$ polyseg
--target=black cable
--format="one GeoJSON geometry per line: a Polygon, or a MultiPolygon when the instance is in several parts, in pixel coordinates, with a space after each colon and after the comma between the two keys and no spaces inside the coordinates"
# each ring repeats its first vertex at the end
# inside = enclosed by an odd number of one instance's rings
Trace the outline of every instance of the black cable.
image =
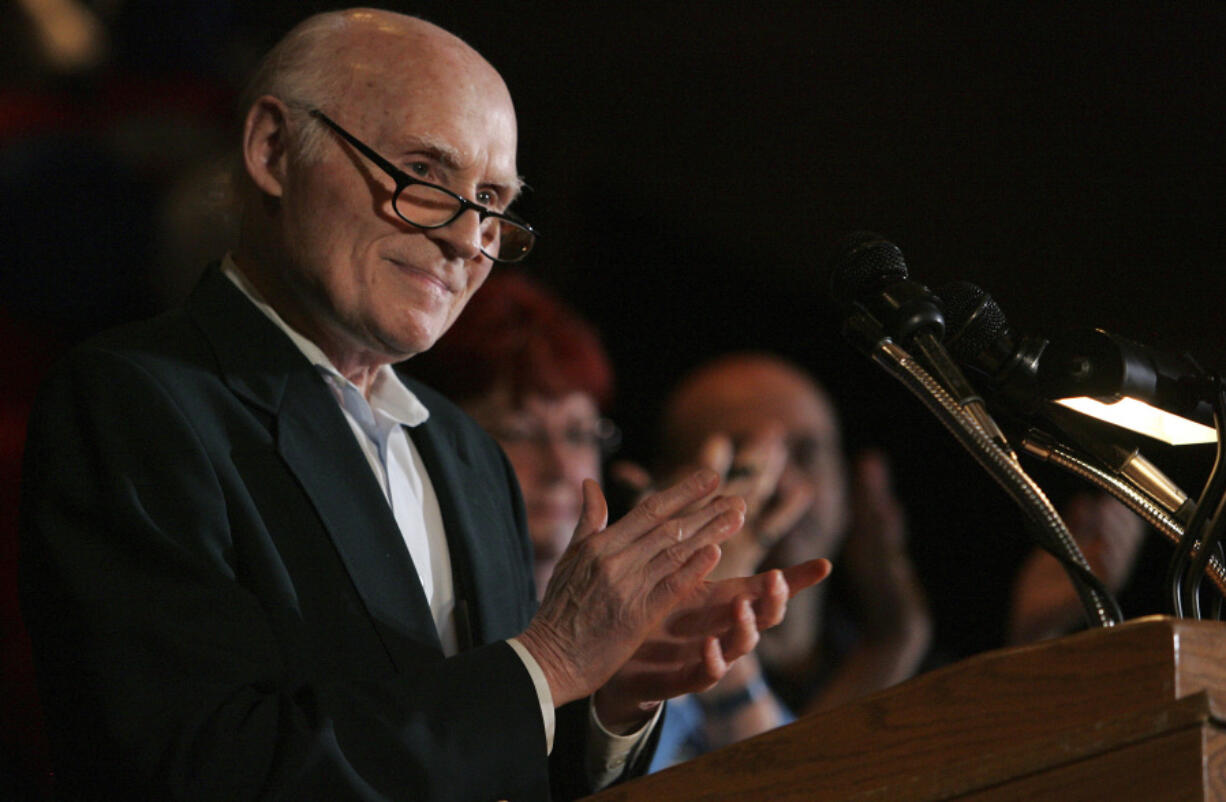
{"type": "MultiPolygon", "coordinates": [[[[1200,602],[1200,589],[1204,572],[1210,555],[1220,550],[1223,536],[1226,532],[1226,516],[1221,508],[1226,494],[1226,483],[1218,481],[1219,487],[1216,498],[1207,499],[1201,502],[1212,501],[1213,515],[1209,518],[1204,536],[1199,538],[1200,546],[1199,552],[1192,561],[1188,574],[1182,579],[1187,588],[1185,592],[1185,600],[1191,602],[1194,618],[1201,619],[1200,602]]],[[[1226,422],[1226,387],[1214,376],[1212,382],[1217,388],[1214,400],[1214,413],[1219,449],[1223,438],[1223,426],[1226,422]]],[[[1219,466],[1215,463],[1215,471],[1219,466]]]]}
{"type": "Polygon", "coordinates": [[[1214,413],[1215,427],[1218,433],[1214,464],[1198,501],[1196,509],[1169,563],[1166,579],[1174,616],[1183,617],[1184,600],[1183,589],[1189,559],[1194,546],[1200,539],[1200,534],[1209,516],[1209,500],[1221,497],[1226,485],[1226,447],[1223,443],[1223,427],[1226,422],[1226,401],[1220,391],[1214,398],[1214,413]]]}
{"type": "MultiPolygon", "coordinates": [[[[1076,588],[1082,582],[1091,589],[1108,608],[1116,623],[1124,621],[1122,609],[1114,596],[1098,576],[1071,557],[1057,544],[1053,544],[1044,537],[1035,536],[1035,539],[1044,550],[1057,559],[1068,575],[1076,588]]],[[[1034,535],[1042,529],[1029,520],[1028,523],[1034,535]]],[[[1091,619],[1090,625],[1101,625],[1091,619]]]]}

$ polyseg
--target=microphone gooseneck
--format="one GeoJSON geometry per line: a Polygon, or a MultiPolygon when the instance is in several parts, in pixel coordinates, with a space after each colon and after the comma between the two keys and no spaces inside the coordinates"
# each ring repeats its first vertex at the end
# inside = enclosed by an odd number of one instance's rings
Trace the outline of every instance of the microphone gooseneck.
{"type": "MultiPolygon", "coordinates": [[[[950,352],[968,368],[985,374],[991,402],[1000,402],[1011,413],[1029,421],[1021,446],[1025,451],[1088,480],[1121,501],[1176,545],[1166,576],[1171,613],[1181,617],[1188,608],[1194,617],[1200,617],[1198,589],[1201,576],[1208,576],[1226,596],[1226,570],[1217,544],[1223,528],[1210,529],[1208,524],[1219,516],[1210,514],[1226,489],[1221,448],[1201,499],[1194,501],[1141,454],[1127,436],[1050,402],[1042,374],[1051,367],[1042,361],[1062,349],[1036,337],[1018,337],[1009,327],[998,305],[987,293],[969,282],[953,282],[940,290],[946,304],[950,352]],[[1062,437],[1058,438],[1038,428],[1032,420],[1040,417],[1062,437]]],[[[1168,363],[1139,346],[1131,346],[1155,363],[1168,363]]],[[[1169,367],[1166,372],[1174,376],[1178,373],[1169,367]]]]}
{"type": "Polygon", "coordinates": [[[941,300],[923,285],[908,279],[906,266],[898,247],[876,235],[861,232],[848,238],[836,259],[831,282],[832,295],[844,316],[844,334],[873,360],[897,378],[925,404],[1022,508],[1037,532],[1041,544],[1062,562],[1083,602],[1089,623],[1109,627],[1123,619],[1116,602],[1093,573],[1075,541],[1041,489],[1021,468],[1002,433],[989,416],[980,398],[941,343],[946,327],[941,300]],[[914,359],[906,348],[915,348],[921,360],[914,359]]]}

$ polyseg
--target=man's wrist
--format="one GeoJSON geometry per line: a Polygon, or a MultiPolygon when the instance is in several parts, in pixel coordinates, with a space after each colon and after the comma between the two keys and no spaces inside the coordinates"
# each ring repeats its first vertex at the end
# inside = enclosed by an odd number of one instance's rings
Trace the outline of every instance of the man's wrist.
{"type": "Polygon", "coordinates": [[[560,706],[585,696],[590,692],[578,693],[572,690],[560,667],[565,665],[561,655],[547,636],[539,631],[540,626],[535,620],[515,638],[531,655],[540,668],[548,684],[555,706],[560,706]]]}
{"type": "Polygon", "coordinates": [[[552,753],[556,725],[555,708],[548,682],[539,664],[518,638],[507,639],[507,643],[520,658],[529,674],[538,698],[544,727],[546,750],[546,754],[552,753]]]}

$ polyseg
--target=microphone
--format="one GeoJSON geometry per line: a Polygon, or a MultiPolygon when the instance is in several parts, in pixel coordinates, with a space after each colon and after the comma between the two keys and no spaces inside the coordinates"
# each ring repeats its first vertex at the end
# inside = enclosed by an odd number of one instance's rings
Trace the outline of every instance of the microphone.
{"type": "Polygon", "coordinates": [[[1039,363],[1048,344],[1046,339],[1030,336],[1017,336],[1008,325],[1004,314],[994,299],[978,286],[966,281],[955,281],[942,286],[940,294],[945,304],[950,335],[945,341],[951,355],[964,365],[985,375],[989,386],[1015,411],[1027,416],[1038,413],[1047,401],[1039,391],[1038,382],[1039,363]]]}
{"type": "MultiPolygon", "coordinates": [[[[1187,496],[1139,453],[1140,437],[1118,427],[1109,425],[1058,405],[1050,400],[1044,375],[1051,372],[1052,354],[1058,354],[1067,349],[1042,337],[1018,334],[1011,329],[997,302],[984,290],[969,281],[953,281],[940,288],[945,303],[950,334],[945,341],[951,354],[968,369],[984,376],[990,401],[999,402],[1012,417],[1030,421],[1042,417],[1083,450],[1120,475],[1124,475],[1161,501],[1162,506],[1185,521],[1187,496]]],[[[1030,453],[1045,459],[1048,450],[1042,434],[1036,439],[1033,429],[1023,444],[1030,453]]]]}
{"type": "Polygon", "coordinates": [[[1062,561],[1085,607],[1088,621],[1109,627],[1123,619],[1116,602],[1095,576],[1054,508],[1034,481],[1023,471],[1003,434],[988,414],[984,404],[942,344],[946,324],[941,300],[922,284],[909,280],[901,250],[876,234],[858,233],[847,239],[834,262],[831,283],[832,295],[844,316],[843,333],[867,355],[906,385],[931,411],[1022,508],[1044,547],[1062,561]],[[913,357],[900,343],[916,350],[920,358],[913,357]]]}
{"type": "Polygon", "coordinates": [[[873,232],[856,232],[847,238],[835,258],[831,281],[831,294],[845,316],[844,334],[870,355],[885,338],[890,338],[907,348],[916,350],[921,361],[962,409],[1005,451],[1011,453],[1007,440],[987,412],[979,393],[973,388],[942,344],[946,328],[942,300],[926,286],[908,278],[908,270],[900,248],[873,232]]]}
{"type": "Polygon", "coordinates": [[[872,232],[856,232],[848,237],[835,258],[831,278],[831,295],[842,313],[850,317],[858,311],[868,314],[881,326],[884,334],[905,345],[919,333],[929,333],[939,340],[944,335],[945,323],[939,300],[926,286],[908,279],[908,270],[900,248],[872,232]]]}

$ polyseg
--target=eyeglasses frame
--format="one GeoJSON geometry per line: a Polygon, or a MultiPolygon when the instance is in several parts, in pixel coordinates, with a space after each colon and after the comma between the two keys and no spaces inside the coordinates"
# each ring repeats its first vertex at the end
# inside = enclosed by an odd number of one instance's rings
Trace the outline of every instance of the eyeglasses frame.
{"type": "Polygon", "coordinates": [[[482,248],[481,253],[495,262],[512,263],[521,261],[531,250],[539,235],[533,226],[517,216],[510,213],[498,212],[468,199],[441,185],[415,178],[404,172],[318,109],[310,108],[307,113],[322,122],[393,179],[396,187],[392,197],[392,209],[400,219],[416,228],[433,230],[447,227],[470,209],[478,214],[479,223],[488,218],[503,220],[532,234],[532,239],[527,249],[516,258],[506,259],[491,255],[482,248]],[[397,200],[405,189],[413,185],[420,185],[440,191],[453,198],[459,203],[459,207],[453,216],[444,222],[432,225],[423,224],[408,219],[399,211],[397,200]]]}
{"type": "MultiPolygon", "coordinates": [[[[598,417],[595,422],[594,438],[592,445],[602,458],[607,458],[617,452],[622,443],[622,431],[613,420],[606,417],[598,417]]],[[[526,443],[538,448],[550,445],[559,438],[552,432],[540,427],[527,436],[509,435],[506,427],[488,426],[483,426],[496,440],[514,443],[526,443]]]]}

